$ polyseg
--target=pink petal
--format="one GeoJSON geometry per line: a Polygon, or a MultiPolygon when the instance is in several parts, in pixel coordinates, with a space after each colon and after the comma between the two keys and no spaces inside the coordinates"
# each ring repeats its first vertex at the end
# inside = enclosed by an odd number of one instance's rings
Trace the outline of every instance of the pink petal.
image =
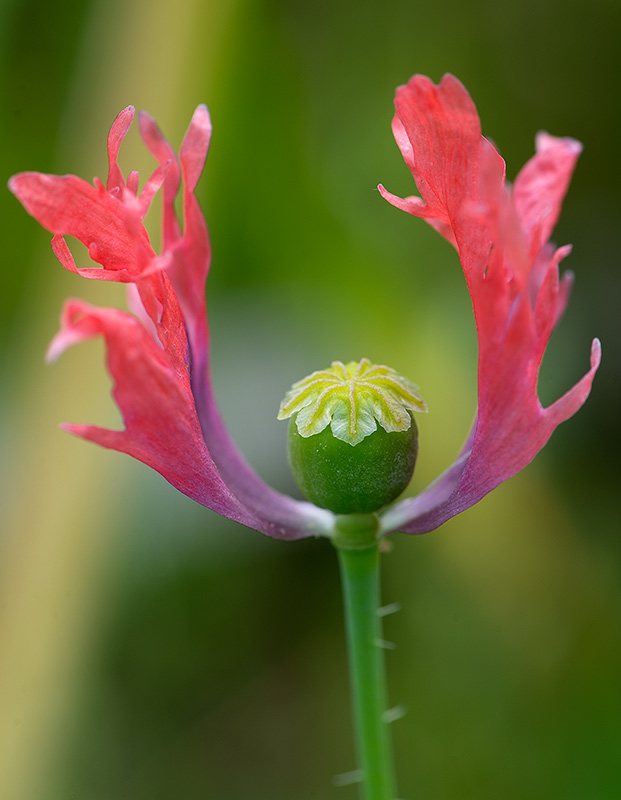
{"type": "Polygon", "coordinates": [[[392,122],[397,141],[404,145],[407,137],[404,157],[411,162],[418,188],[427,206],[426,216],[446,221],[455,216],[465,201],[475,193],[476,168],[480,159],[481,131],[476,109],[463,85],[453,75],[445,75],[437,88],[426,76],[415,75],[407,85],[398,89],[395,101],[397,123],[392,122]]]}
{"type": "Polygon", "coordinates": [[[88,248],[90,256],[113,274],[99,276],[111,280],[124,280],[123,275],[139,273],[139,250],[152,253],[146,231],[142,228],[132,231],[128,230],[128,212],[123,203],[100,187],[94,187],[74,175],[56,176],[33,172],[17,174],[9,182],[9,187],[32,216],[44,227],[56,235],[72,235],[88,248]]]}
{"type": "Polygon", "coordinates": [[[204,167],[212,132],[211,120],[206,105],[199,105],[194,114],[181,146],[179,154],[183,172],[183,178],[186,192],[192,193],[195,189],[204,167]]]}
{"type": "Polygon", "coordinates": [[[515,180],[513,194],[516,211],[526,236],[530,243],[531,254],[535,255],[550,236],[559,216],[562,202],[567,191],[576,162],[582,150],[582,145],[574,139],[553,137],[541,131],[536,138],[536,154],[523,168],[515,180]]]}
{"type": "Polygon", "coordinates": [[[75,261],[63,235],[57,234],[52,238],[51,246],[54,253],[61,265],[71,272],[78,273],[80,272],[76,266],[75,261]]]}
{"type": "Polygon", "coordinates": [[[120,189],[124,188],[125,183],[117,161],[120,147],[132,124],[135,113],[134,107],[130,105],[120,112],[113,124],[109,133],[108,140],[108,150],[109,172],[107,184],[107,190],[111,191],[116,188],[120,189]]]}
{"type": "Polygon", "coordinates": [[[484,495],[527,465],[548,440],[555,427],[575,413],[587,399],[600,359],[599,341],[594,341],[589,372],[550,408],[543,409],[537,396],[537,379],[547,342],[567,303],[572,276],[559,279],[558,264],[571,248],[555,249],[546,242],[556,220],[581,146],[573,140],[540,135],[537,141],[538,152],[518,176],[512,194],[504,184],[504,163],[492,146],[480,134],[477,113],[463,85],[446,75],[438,87],[422,76],[415,76],[408,85],[397,90],[395,136],[425,203],[413,197],[402,200],[381,190],[389,202],[434,224],[445,237],[456,244],[473,303],[479,346],[477,419],[466,446],[449,469],[417,497],[401,502],[383,515],[383,529],[417,533],[429,531],[479,501],[484,495]]]}
{"type": "Polygon", "coordinates": [[[116,309],[99,309],[80,301],[69,301],[64,308],[60,332],[51,344],[50,354],[57,357],[64,349],[80,341],[102,334],[108,347],[107,366],[114,381],[113,396],[123,416],[125,429],[119,432],[89,425],[64,425],[66,430],[101,445],[130,455],[155,469],[179,490],[203,505],[251,527],[256,527],[260,522],[233,497],[221,480],[203,441],[187,377],[171,365],[166,353],[157,346],[138,320],[116,309]]]}
{"type": "Polygon", "coordinates": [[[141,219],[145,218],[150,208],[153,199],[155,195],[163,185],[173,163],[171,159],[156,169],[148,180],[140,194],[140,211],[141,219]]]}
{"type": "Polygon", "coordinates": [[[139,123],[141,135],[148,149],[160,165],[170,162],[170,166],[164,183],[163,214],[163,244],[167,250],[181,236],[175,210],[174,201],[180,187],[180,171],[176,153],[161,132],[154,120],[145,112],[140,112],[139,117],[139,123]]]}
{"type": "Polygon", "coordinates": [[[140,179],[138,171],[133,170],[129,173],[127,181],[127,188],[131,194],[137,196],[139,189],[139,183],[140,179]]]}
{"type": "Polygon", "coordinates": [[[445,220],[431,215],[438,213],[437,209],[429,208],[420,197],[412,196],[401,198],[389,192],[380,184],[378,189],[383,198],[389,202],[394,206],[412,215],[423,218],[446,239],[454,246],[457,247],[457,243],[452,229],[449,223],[445,220]]]}
{"type": "Polygon", "coordinates": [[[579,382],[554,403],[543,411],[550,433],[554,430],[557,425],[573,416],[582,406],[590,394],[595,374],[601,363],[601,342],[596,338],[592,341],[590,360],[590,369],[579,382]]]}

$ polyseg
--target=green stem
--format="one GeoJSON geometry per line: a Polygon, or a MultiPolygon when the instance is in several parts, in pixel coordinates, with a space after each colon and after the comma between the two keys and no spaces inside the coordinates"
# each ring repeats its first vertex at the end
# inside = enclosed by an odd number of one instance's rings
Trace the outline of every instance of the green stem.
{"type": "Polygon", "coordinates": [[[337,546],[343,588],[348,647],[350,675],[359,764],[362,775],[362,800],[395,800],[395,784],[392,749],[388,725],[384,716],[387,709],[387,698],[381,623],[378,613],[379,599],[379,559],[378,544],[359,549],[347,549],[337,546]]]}

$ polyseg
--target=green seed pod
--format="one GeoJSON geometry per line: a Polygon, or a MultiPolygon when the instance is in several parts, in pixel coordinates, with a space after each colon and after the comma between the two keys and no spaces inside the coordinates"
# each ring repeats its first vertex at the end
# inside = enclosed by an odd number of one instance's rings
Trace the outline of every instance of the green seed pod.
{"type": "Polygon", "coordinates": [[[354,446],[335,438],[329,426],[320,433],[307,438],[301,437],[294,417],[289,424],[288,439],[288,453],[290,466],[296,482],[307,498],[317,505],[329,509],[338,514],[360,513],[364,514],[376,511],[394,500],[407,486],[413,474],[418,449],[417,428],[413,419],[407,431],[388,433],[380,427],[354,446]]]}
{"type": "Polygon", "coordinates": [[[330,369],[317,372],[294,385],[281,405],[279,420],[291,416],[288,435],[288,454],[293,476],[303,492],[313,503],[339,514],[365,514],[377,511],[395,499],[407,486],[413,474],[418,448],[417,428],[411,412],[427,410],[414,385],[387,367],[372,365],[366,358],[359,362],[333,362],[330,369]]]}

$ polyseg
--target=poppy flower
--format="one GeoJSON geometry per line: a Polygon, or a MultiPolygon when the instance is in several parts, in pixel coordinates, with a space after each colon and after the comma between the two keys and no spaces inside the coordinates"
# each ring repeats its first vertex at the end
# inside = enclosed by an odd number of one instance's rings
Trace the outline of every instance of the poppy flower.
{"type": "MultiPolygon", "coordinates": [[[[63,266],[86,278],[127,283],[129,311],[95,307],[78,299],[65,302],[59,331],[50,345],[47,358],[54,360],[71,345],[100,335],[105,341],[114,397],[124,420],[124,430],[110,430],[91,425],[62,425],[65,430],[102,446],[124,452],[152,467],[183,493],[215,512],[275,538],[288,539],[334,534],[334,513],[276,492],[253,471],[234,444],[217,407],[210,375],[205,290],[211,255],[208,231],[195,194],[209,146],[211,126],[206,106],[198,106],[177,155],[148,114],[139,114],[140,135],[159,165],[141,190],[136,171],[124,178],[117,161],[119,150],[134,118],[134,109],[128,106],[115,120],[108,138],[109,171],[107,185],[96,179],[93,185],[73,175],[59,176],[28,172],[14,176],[8,185],[30,214],[53,234],[52,249],[63,266]],[[162,249],[154,252],[143,222],[157,191],[162,193],[162,249]],[[77,268],[65,236],[78,238],[98,267],[77,268]],[[174,200],[182,190],[182,221],[178,219],[174,200]]],[[[558,214],[580,146],[576,141],[539,134],[536,154],[519,175],[511,191],[504,183],[504,163],[481,134],[476,110],[462,84],[448,75],[437,88],[425,77],[416,76],[397,92],[394,133],[423,198],[400,199],[379,188],[392,204],[426,220],[456,246],[472,298],[479,337],[478,412],[471,435],[452,466],[418,496],[398,502],[380,514],[382,533],[428,531],[474,504],[497,485],[523,468],[545,444],[555,427],[576,412],[588,396],[599,361],[599,344],[594,341],[589,372],[565,396],[544,410],[536,395],[537,374],[547,341],[566,304],[571,279],[558,279],[558,264],[569,248],[554,250],[547,240],[558,214]]]]}

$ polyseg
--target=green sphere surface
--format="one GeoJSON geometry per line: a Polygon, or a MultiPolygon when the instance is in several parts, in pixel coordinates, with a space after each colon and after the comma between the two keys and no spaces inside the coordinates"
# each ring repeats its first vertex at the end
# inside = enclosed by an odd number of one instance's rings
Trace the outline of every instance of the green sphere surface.
{"type": "Polygon", "coordinates": [[[354,446],[334,437],[329,425],[321,432],[308,437],[301,437],[293,417],[290,422],[288,432],[288,453],[291,470],[298,485],[307,498],[316,505],[330,510],[337,514],[370,513],[377,511],[398,497],[407,486],[413,474],[418,448],[417,425],[412,417],[409,430],[387,433],[379,424],[376,430],[354,446]]]}

